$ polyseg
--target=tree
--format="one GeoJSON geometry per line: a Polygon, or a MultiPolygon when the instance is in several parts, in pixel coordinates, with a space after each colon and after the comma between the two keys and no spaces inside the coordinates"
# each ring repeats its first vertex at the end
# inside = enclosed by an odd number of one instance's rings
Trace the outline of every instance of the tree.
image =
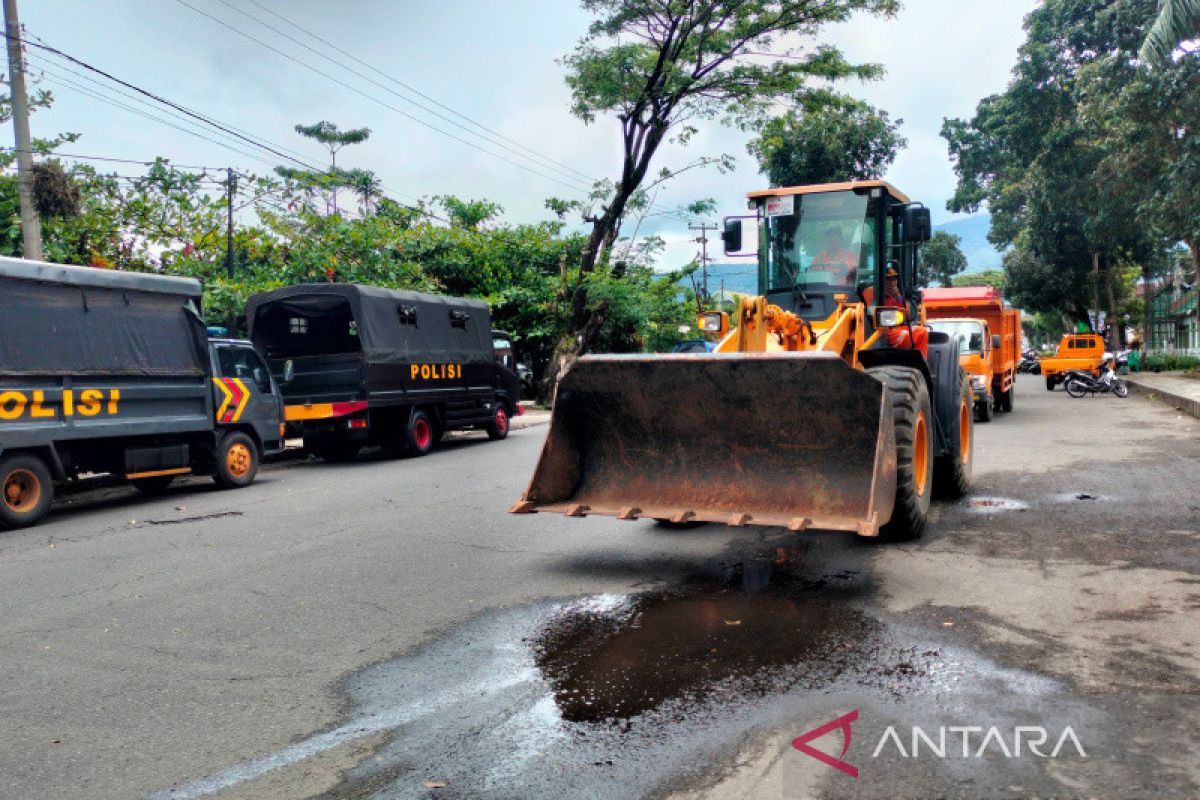
{"type": "Polygon", "coordinates": [[[951,286],[955,276],[964,271],[968,265],[967,259],[960,249],[961,236],[943,231],[935,231],[928,242],[922,246],[920,258],[919,286],[929,286],[933,280],[943,287],[951,286]]]}
{"type": "Polygon", "coordinates": [[[338,213],[337,202],[337,193],[339,188],[354,185],[359,178],[355,171],[350,171],[339,168],[336,160],[338,152],[348,145],[362,143],[368,139],[371,132],[369,128],[358,128],[341,131],[335,123],[322,120],[310,125],[297,124],[293,129],[299,134],[323,145],[329,153],[330,163],[329,169],[322,173],[282,166],[275,169],[278,175],[314,189],[328,191],[330,196],[330,207],[333,214],[338,213]]]}
{"type": "Polygon", "coordinates": [[[952,285],[956,287],[977,286],[986,286],[994,288],[1006,297],[1006,276],[1004,270],[988,269],[965,275],[958,275],[953,278],[952,285]]]}
{"type": "Polygon", "coordinates": [[[773,186],[793,186],[817,183],[880,178],[907,142],[896,133],[904,120],[892,122],[887,114],[858,99],[822,90],[801,98],[801,112],[793,111],[767,121],[747,147],[773,186]]]}
{"type": "Polygon", "coordinates": [[[1064,312],[1081,321],[1088,319],[1088,307],[1105,308],[1114,319],[1123,289],[1116,284],[1125,263],[1147,257],[1154,248],[1145,226],[1135,223],[1144,188],[1132,182],[1103,181],[1101,167],[1113,144],[1103,125],[1086,112],[1097,87],[1117,94],[1137,76],[1136,51],[1154,14],[1156,0],[1048,0],[1026,18],[1027,40],[1021,47],[1013,80],[1002,94],[983,99],[971,120],[946,120],[942,128],[960,181],[948,208],[955,211],[973,211],[986,202],[993,218],[989,239],[999,246],[1017,245],[1005,260],[1013,300],[1027,309],[1064,312]]]}
{"type": "Polygon", "coordinates": [[[383,194],[382,183],[376,174],[369,170],[356,169],[348,171],[349,185],[354,192],[365,214],[372,214],[383,194]]]}
{"type": "Polygon", "coordinates": [[[1171,53],[1185,40],[1200,38],[1200,0],[1161,0],[1158,13],[1139,51],[1140,58],[1158,67],[1166,66],[1171,61],[1171,53]]]}
{"type": "MultiPolygon", "coordinates": [[[[1096,86],[1086,111],[1104,131],[1110,143],[1100,167],[1104,181],[1142,191],[1142,199],[1136,210],[1138,223],[1159,239],[1164,251],[1182,241],[1187,247],[1193,272],[1200,267],[1200,217],[1194,210],[1200,207],[1200,153],[1194,145],[1200,135],[1200,53],[1188,53],[1159,68],[1139,71],[1135,79],[1115,93],[1096,86]]],[[[1153,259],[1143,259],[1143,279],[1150,284],[1153,259]]]]}
{"type": "MultiPolygon", "coordinates": [[[[795,96],[810,78],[875,77],[880,68],[849,64],[835,48],[824,46],[800,50],[781,43],[815,35],[823,25],[844,21],[857,11],[891,15],[898,7],[897,0],[582,0],[582,7],[596,16],[585,37],[564,61],[575,114],[589,124],[602,115],[614,115],[620,124],[622,154],[618,177],[600,187],[599,208],[584,218],[592,226],[570,286],[570,322],[551,369],[551,381],[593,344],[605,310],[602,301],[589,301],[589,274],[606,258],[631,203],[641,193],[683,170],[664,169],[646,183],[657,152],[667,140],[685,145],[696,131],[693,121],[717,118],[745,124],[762,117],[771,101],[795,96]]],[[[702,158],[682,169],[710,162],[702,158]]]]}

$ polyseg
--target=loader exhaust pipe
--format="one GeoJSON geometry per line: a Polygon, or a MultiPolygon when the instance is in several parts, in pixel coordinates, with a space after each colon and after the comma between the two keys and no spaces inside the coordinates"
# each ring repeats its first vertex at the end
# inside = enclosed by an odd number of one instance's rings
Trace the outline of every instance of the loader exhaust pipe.
{"type": "Polygon", "coordinates": [[[891,517],[896,488],[896,449],[892,416],[883,384],[830,352],[583,356],[559,383],[550,429],[530,485],[511,512],[558,512],[571,516],[610,515],[625,519],[648,517],[677,521],[706,521],[739,526],[747,524],[850,531],[873,537],[891,517]]]}

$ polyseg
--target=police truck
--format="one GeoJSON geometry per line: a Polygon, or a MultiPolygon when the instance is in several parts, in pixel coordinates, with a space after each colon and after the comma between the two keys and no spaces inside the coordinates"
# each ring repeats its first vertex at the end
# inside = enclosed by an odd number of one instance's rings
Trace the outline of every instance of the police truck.
{"type": "Polygon", "coordinates": [[[48,512],[57,486],[112,475],[150,494],[164,491],[179,475],[210,475],[221,488],[245,487],[254,480],[261,457],[283,450],[282,400],[268,367],[247,341],[208,338],[201,314],[201,285],[194,279],[0,258],[0,527],[22,527],[35,523],[48,512]]]}

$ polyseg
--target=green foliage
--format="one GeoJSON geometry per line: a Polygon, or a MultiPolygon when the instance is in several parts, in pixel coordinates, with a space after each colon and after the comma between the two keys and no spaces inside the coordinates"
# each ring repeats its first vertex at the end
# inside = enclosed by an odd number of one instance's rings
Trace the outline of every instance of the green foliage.
{"type": "Polygon", "coordinates": [[[1118,285],[1124,263],[1149,259],[1157,245],[1146,226],[1137,223],[1145,187],[1134,181],[1109,180],[1103,165],[1117,144],[1094,112],[1137,79],[1136,51],[1155,11],[1155,0],[1047,0],[1026,18],[1027,41],[1021,46],[1014,77],[1004,93],[983,99],[971,120],[946,120],[942,129],[960,182],[948,206],[955,211],[973,211],[986,202],[993,219],[989,239],[999,246],[1013,246],[1004,259],[1012,301],[1030,310],[1060,311],[1082,320],[1097,297],[1114,314],[1117,299],[1130,288],[1118,285]]]}
{"type": "Polygon", "coordinates": [[[1167,371],[1200,370],[1200,358],[1193,356],[1174,354],[1157,354],[1146,356],[1142,362],[1142,370],[1156,372],[1167,371]]]}
{"type": "Polygon", "coordinates": [[[330,213],[337,213],[337,194],[339,189],[351,187],[368,213],[381,193],[381,184],[373,173],[360,169],[348,170],[337,167],[337,155],[340,150],[349,145],[361,143],[368,139],[371,132],[368,127],[341,131],[336,124],[323,120],[310,125],[297,124],[293,129],[299,134],[325,146],[330,156],[330,165],[326,171],[318,171],[282,166],[276,168],[276,174],[295,186],[309,203],[317,195],[327,197],[326,210],[330,213]]]}
{"type": "Polygon", "coordinates": [[[1171,53],[1185,40],[1200,38],[1200,0],[1162,0],[1159,6],[1159,12],[1141,47],[1139,54],[1141,58],[1157,67],[1164,67],[1171,62],[1171,53]]]}
{"type": "Polygon", "coordinates": [[[475,230],[482,224],[495,218],[504,210],[498,204],[482,200],[466,201],[451,195],[446,195],[434,199],[440,202],[447,213],[453,226],[470,230],[475,230]]]}
{"type": "Polygon", "coordinates": [[[586,35],[563,61],[574,113],[589,124],[604,115],[614,115],[621,125],[622,159],[614,180],[598,183],[589,204],[556,201],[551,209],[561,216],[578,209],[592,226],[572,283],[568,283],[571,311],[568,334],[561,339],[560,358],[551,380],[575,356],[590,348],[601,327],[599,314],[608,308],[591,301],[589,292],[603,288],[590,282],[588,274],[608,260],[627,214],[649,206],[646,191],[685,170],[712,164],[730,167],[729,157],[703,157],[679,169],[662,169],[653,178],[649,169],[664,140],[686,145],[698,131],[694,121],[718,119],[745,125],[761,119],[774,101],[796,96],[811,79],[872,78],[880,74],[879,66],[850,64],[835,48],[819,45],[800,48],[826,25],[848,20],[857,11],[889,15],[898,8],[898,0],[832,0],[816,3],[781,0],[698,0],[690,3],[659,0],[582,0],[582,8],[595,17],[586,35]]]}
{"type": "Polygon", "coordinates": [[[929,286],[933,280],[943,287],[951,286],[955,277],[967,267],[967,259],[960,249],[961,237],[944,231],[937,231],[932,234],[931,239],[922,246],[920,253],[920,263],[918,274],[919,286],[929,286]]]}
{"type": "Polygon", "coordinates": [[[327,148],[336,164],[336,153],[345,146],[365,142],[369,137],[371,132],[369,128],[350,129],[345,131],[340,130],[336,124],[323,120],[311,125],[298,124],[293,128],[298,134],[323,144],[327,148]]]}
{"type": "Polygon", "coordinates": [[[803,95],[801,110],[772,118],[760,127],[758,135],[747,147],[773,186],[794,186],[818,183],[880,178],[907,142],[896,133],[904,120],[890,121],[888,114],[852,97],[822,90],[803,95]]]}
{"type": "MultiPolygon", "coordinates": [[[[31,115],[40,109],[49,109],[55,99],[49,90],[33,88],[38,80],[26,75],[27,105],[31,115]]],[[[35,153],[48,154],[63,144],[76,141],[80,138],[80,134],[67,132],[48,138],[32,137],[31,148],[35,153]]],[[[10,93],[0,91],[0,124],[10,123],[12,117],[12,106],[10,93]]],[[[0,167],[8,167],[17,161],[17,154],[12,151],[2,151],[0,155],[0,167]]],[[[0,75],[0,86],[6,87],[10,84],[6,75],[0,75]]]]}
{"type": "Polygon", "coordinates": [[[956,287],[975,286],[988,286],[996,289],[1006,296],[1006,276],[1003,270],[984,270],[983,271],[966,275],[956,275],[950,284],[956,287]]]}

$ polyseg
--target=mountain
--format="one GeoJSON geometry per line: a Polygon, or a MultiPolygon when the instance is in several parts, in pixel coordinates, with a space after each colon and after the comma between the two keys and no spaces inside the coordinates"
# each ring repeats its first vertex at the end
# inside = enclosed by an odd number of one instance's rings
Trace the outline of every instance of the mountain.
{"type": "Polygon", "coordinates": [[[986,239],[990,226],[990,214],[984,213],[933,226],[935,231],[944,231],[961,237],[960,248],[968,260],[967,274],[979,272],[988,269],[1002,269],[1002,253],[986,239]]]}

